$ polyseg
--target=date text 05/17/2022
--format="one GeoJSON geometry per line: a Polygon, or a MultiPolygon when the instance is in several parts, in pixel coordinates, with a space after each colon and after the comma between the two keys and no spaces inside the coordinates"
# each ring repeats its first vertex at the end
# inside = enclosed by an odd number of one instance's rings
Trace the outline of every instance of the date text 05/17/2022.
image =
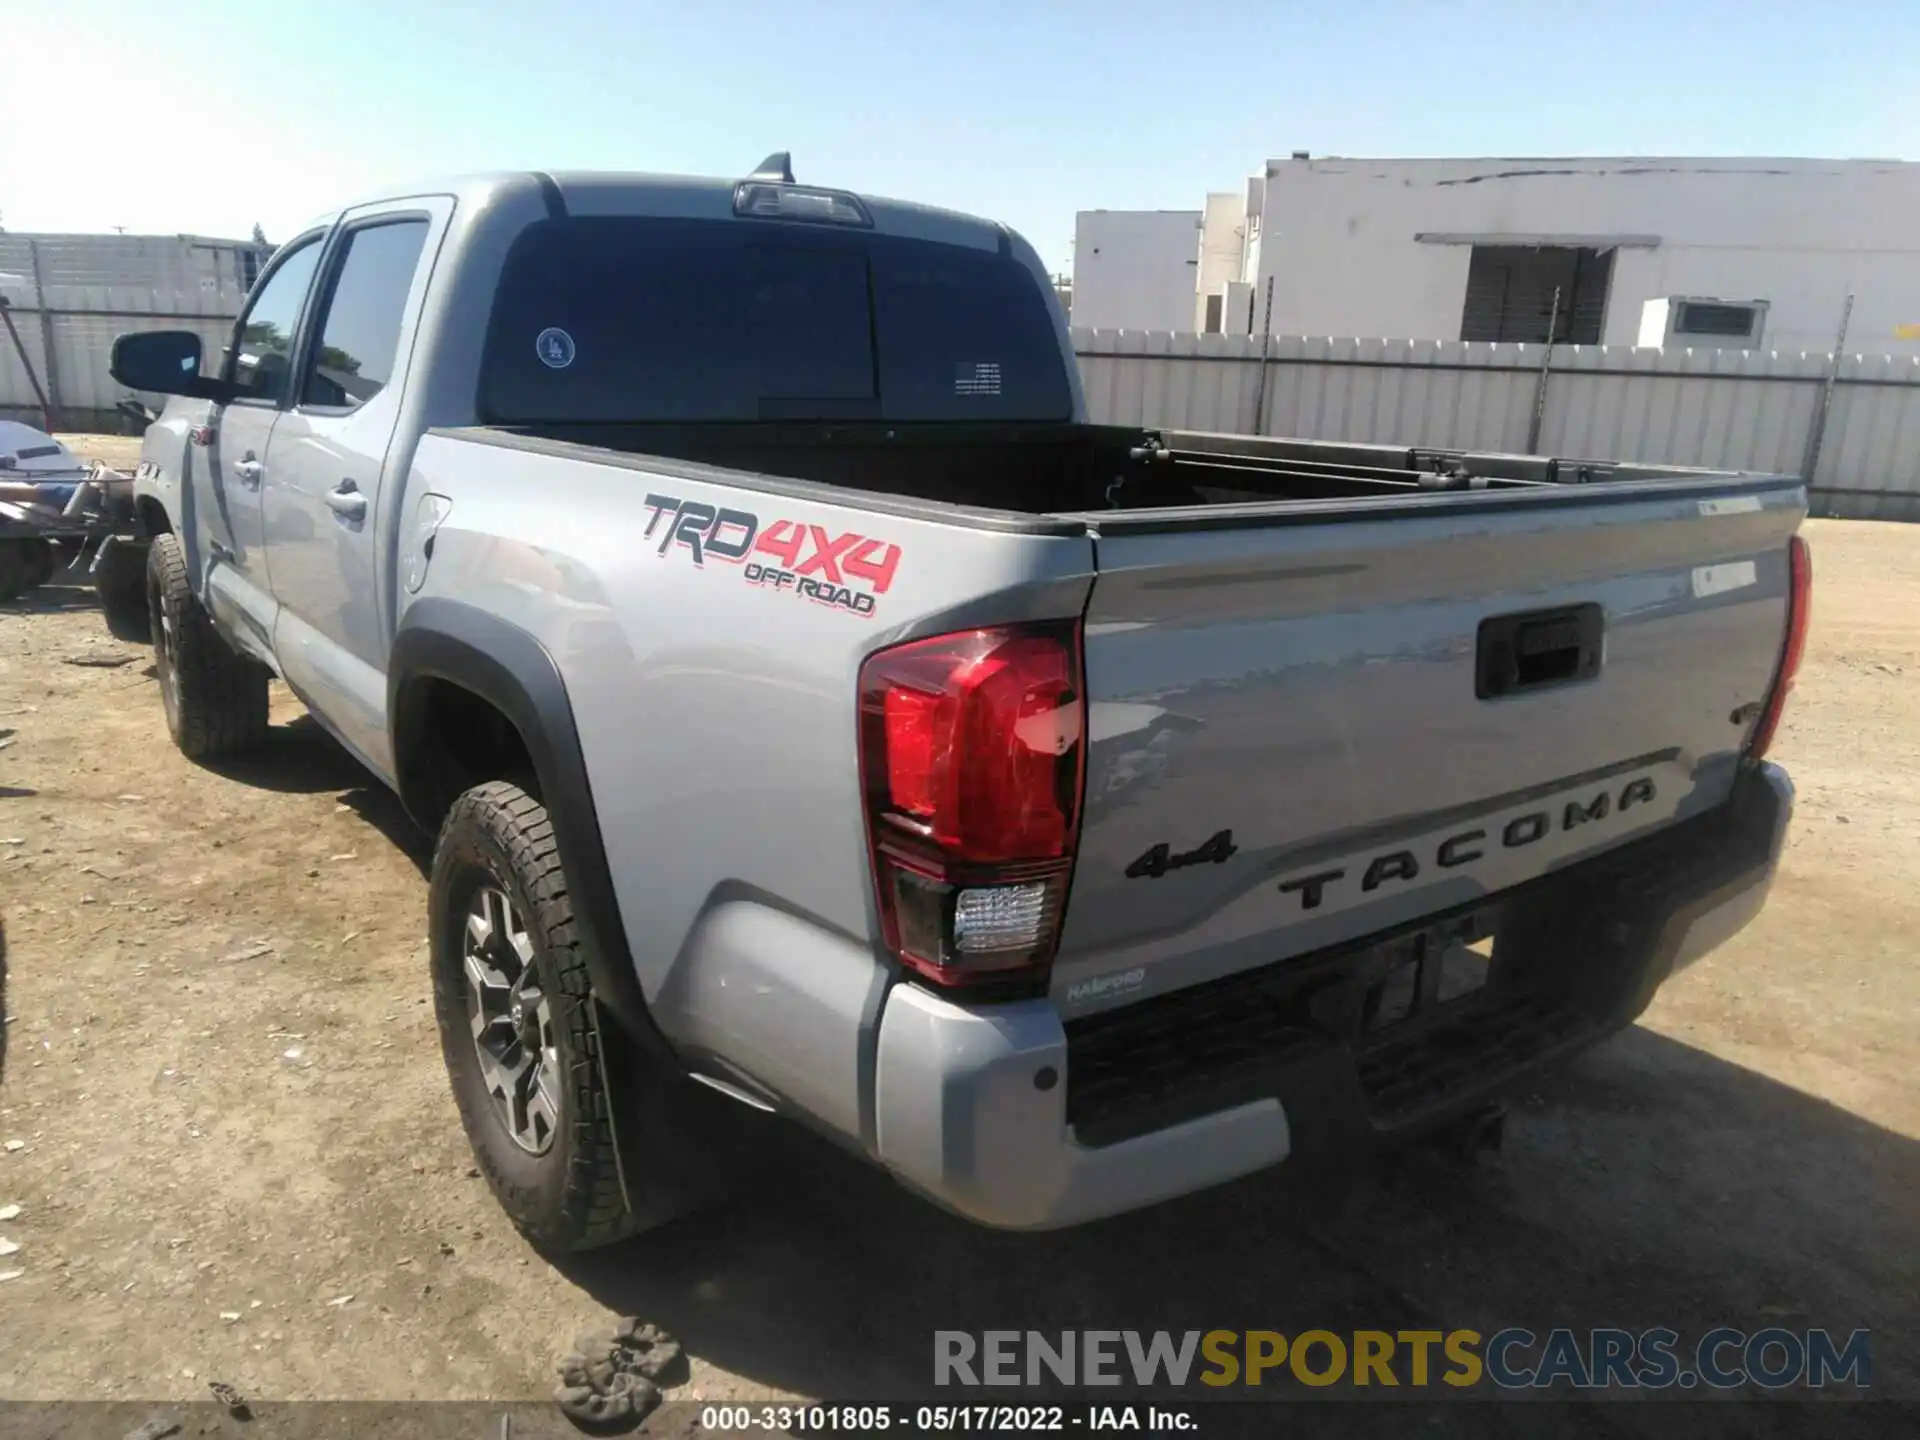
{"type": "Polygon", "coordinates": [[[719,1405],[702,1406],[698,1426],[702,1432],[720,1434],[767,1432],[786,1434],[941,1434],[1106,1432],[1111,1431],[1192,1432],[1199,1428],[1190,1409],[1152,1405],[955,1404],[947,1405],[829,1404],[719,1405]]]}

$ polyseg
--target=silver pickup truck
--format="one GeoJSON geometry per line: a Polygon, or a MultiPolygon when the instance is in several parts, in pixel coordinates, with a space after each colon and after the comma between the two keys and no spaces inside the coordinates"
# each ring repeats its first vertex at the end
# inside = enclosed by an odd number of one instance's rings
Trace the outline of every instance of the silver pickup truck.
{"type": "Polygon", "coordinates": [[[431,978],[451,1085],[476,1155],[514,1221],[552,1248],[603,1244],[709,1194],[774,1112],[821,1131],[941,1204],[993,1227],[1057,1227],[1152,1203],[1270,1166],[1334,1177],[1381,1146],[1459,1121],[1521,1074],[1632,1022],[1664,979],[1747,924],[1768,892],[1792,802],[1786,775],[1763,759],[1793,681],[1809,611],[1803,485],[1785,477],[1090,426],[1061,314],[1033,250],[996,223],[796,183],[778,155],[742,181],[524,172],[402,190],[321,218],[276,253],[220,358],[181,332],[122,336],[113,372],[128,387],[176,396],[147,434],[138,487],[154,641],[170,733],[192,758],[227,756],[263,739],[274,675],[438,837],[430,880],[431,978]]]}

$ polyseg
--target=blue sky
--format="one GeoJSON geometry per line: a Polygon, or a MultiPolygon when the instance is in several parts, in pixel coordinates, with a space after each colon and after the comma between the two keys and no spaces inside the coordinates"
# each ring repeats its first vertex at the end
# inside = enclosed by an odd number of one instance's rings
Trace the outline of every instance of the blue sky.
{"type": "Polygon", "coordinates": [[[1069,266],[1074,211],[1085,208],[1197,208],[1208,189],[1234,189],[1268,157],[1299,149],[1346,155],[1754,154],[1920,158],[1920,2],[1859,0],[1845,7],[1709,0],[1418,4],[1368,0],[1302,5],[1273,0],[1186,3],[828,0],[664,5],[635,0],[331,0],[319,6],[284,0],[0,0],[0,30],[8,44],[7,144],[0,151],[0,223],[11,229],[244,234],[256,218],[278,239],[309,215],[388,182],[455,171],[513,167],[641,169],[733,176],[778,147],[792,150],[799,179],[988,213],[1024,231],[1052,267],[1069,266]]]}

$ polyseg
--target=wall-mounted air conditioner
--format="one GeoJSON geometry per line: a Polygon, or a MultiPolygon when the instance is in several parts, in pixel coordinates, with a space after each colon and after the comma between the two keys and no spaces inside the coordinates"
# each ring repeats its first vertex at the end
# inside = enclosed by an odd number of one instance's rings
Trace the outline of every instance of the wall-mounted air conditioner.
{"type": "Polygon", "coordinates": [[[1665,297],[1644,302],[1638,344],[1643,347],[1710,349],[1755,349],[1761,346],[1769,302],[1762,300],[1737,301],[1700,297],[1665,297]]]}

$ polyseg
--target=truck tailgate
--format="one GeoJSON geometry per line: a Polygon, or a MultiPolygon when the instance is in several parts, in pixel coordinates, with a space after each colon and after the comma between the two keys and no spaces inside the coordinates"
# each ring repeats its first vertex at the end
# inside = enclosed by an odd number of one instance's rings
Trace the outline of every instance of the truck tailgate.
{"type": "Polygon", "coordinates": [[[1463,905],[1718,804],[1728,796],[1745,739],[1775,671],[1786,621],[1789,540],[1806,512],[1804,492],[1794,481],[1749,477],[1423,497],[1395,507],[1101,517],[1097,576],[1085,620],[1089,739],[1083,830],[1051,992],[1065,1015],[1083,1014],[1322,948],[1463,905]]]}

